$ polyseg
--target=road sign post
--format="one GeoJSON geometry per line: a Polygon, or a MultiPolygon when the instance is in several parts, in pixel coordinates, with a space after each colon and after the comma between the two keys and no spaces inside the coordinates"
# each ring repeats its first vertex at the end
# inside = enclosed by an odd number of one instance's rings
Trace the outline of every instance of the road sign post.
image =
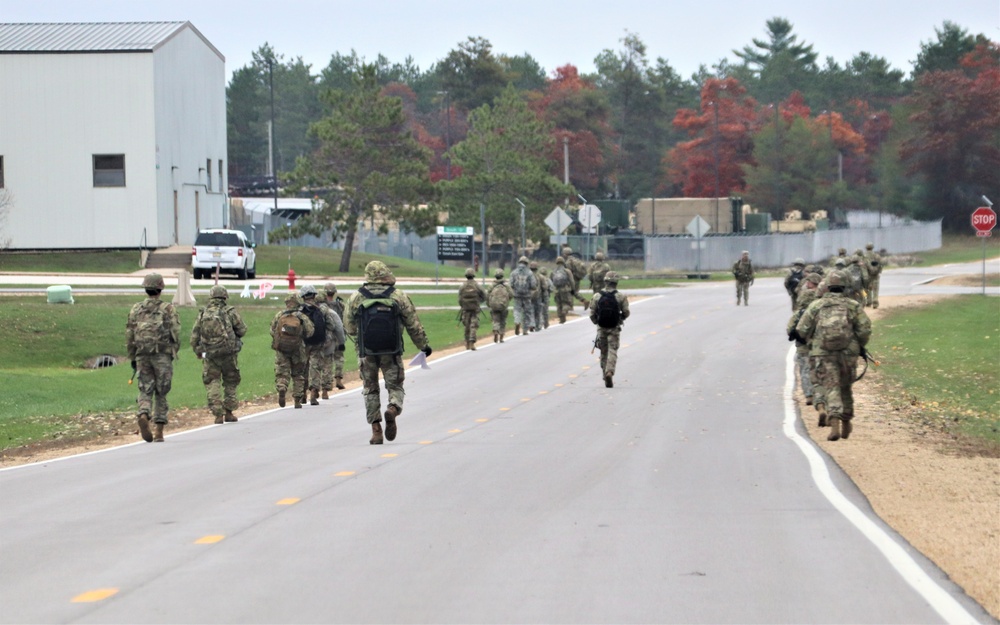
{"type": "Polygon", "coordinates": [[[986,288],[986,238],[991,237],[992,231],[997,223],[997,214],[990,206],[983,206],[974,210],[971,216],[971,223],[976,232],[977,237],[981,237],[983,241],[983,273],[982,283],[983,293],[985,296],[986,288]]]}
{"type": "Polygon", "coordinates": [[[700,273],[700,262],[702,242],[702,238],[711,228],[710,224],[698,214],[686,227],[687,232],[695,238],[695,244],[697,248],[696,273],[700,273]]]}

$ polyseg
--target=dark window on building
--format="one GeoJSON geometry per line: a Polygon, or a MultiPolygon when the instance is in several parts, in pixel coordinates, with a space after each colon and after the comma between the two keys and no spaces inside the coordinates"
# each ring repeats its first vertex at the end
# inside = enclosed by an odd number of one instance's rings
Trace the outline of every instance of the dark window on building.
{"type": "Polygon", "coordinates": [[[206,185],[206,190],[211,193],[212,189],[212,161],[210,158],[206,160],[206,174],[207,178],[206,185]]]}
{"type": "Polygon", "coordinates": [[[93,178],[95,187],[125,187],[125,157],[122,153],[118,155],[93,155],[93,178]]]}
{"type": "Polygon", "coordinates": [[[218,174],[219,192],[224,192],[223,185],[223,162],[220,158],[218,161],[218,174]]]}
{"type": "Polygon", "coordinates": [[[0,155],[0,188],[5,188],[4,177],[4,159],[2,155],[0,155]]]}

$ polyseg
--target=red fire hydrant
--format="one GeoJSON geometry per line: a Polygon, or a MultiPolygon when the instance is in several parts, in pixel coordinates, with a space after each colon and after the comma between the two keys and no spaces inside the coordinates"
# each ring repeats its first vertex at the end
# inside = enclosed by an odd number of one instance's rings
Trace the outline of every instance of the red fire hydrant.
{"type": "Polygon", "coordinates": [[[293,269],[290,268],[287,275],[288,287],[290,292],[295,292],[295,283],[296,275],[293,269]]]}

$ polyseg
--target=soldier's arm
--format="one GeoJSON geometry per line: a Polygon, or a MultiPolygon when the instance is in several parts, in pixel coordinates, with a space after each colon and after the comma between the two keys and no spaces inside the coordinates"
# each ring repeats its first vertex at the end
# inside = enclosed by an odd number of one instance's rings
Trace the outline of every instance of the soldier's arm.
{"type": "Polygon", "coordinates": [[[235,335],[239,338],[244,337],[247,331],[247,326],[238,312],[234,308],[230,307],[229,314],[232,325],[235,335]]]}
{"type": "Polygon", "coordinates": [[[201,351],[200,344],[200,326],[201,324],[203,311],[200,311],[197,319],[192,329],[190,337],[190,346],[196,355],[200,355],[201,351]]]}
{"type": "Polygon", "coordinates": [[[623,320],[628,318],[630,314],[628,299],[624,294],[622,294],[619,302],[621,311],[621,315],[623,320]]]}
{"type": "Polygon", "coordinates": [[[357,310],[356,302],[358,297],[361,297],[357,294],[353,294],[349,299],[344,309],[343,322],[345,333],[350,336],[357,337],[357,321],[355,317],[357,310]]]}
{"type": "Polygon", "coordinates": [[[411,340],[418,349],[422,349],[428,345],[428,340],[424,329],[419,319],[414,305],[408,296],[397,291],[393,295],[399,305],[401,317],[405,328],[411,340]]]}
{"type": "Polygon", "coordinates": [[[487,297],[487,293],[485,289],[481,286],[477,284],[478,293],[480,302],[483,303],[486,301],[487,297]]]}
{"type": "Polygon", "coordinates": [[[178,354],[180,346],[180,340],[181,326],[179,316],[175,308],[171,304],[167,304],[167,319],[169,320],[171,341],[172,345],[174,358],[176,358],[178,354]]]}
{"type": "Polygon", "coordinates": [[[871,320],[860,306],[858,308],[858,314],[855,323],[855,333],[859,343],[862,347],[866,346],[870,339],[871,333],[871,320]]]}
{"type": "Polygon", "coordinates": [[[129,314],[126,324],[126,343],[129,360],[135,360],[135,354],[134,329],[135,325],[134,318],[134,314],[135,308],[133,307],[129,314]]]}
{"type": "Polygon", "coordinates": [[[331,310],[328,313],[326,319],[327,323],[332,329],[332,334],[336,341],[337,345],[345,345],[346,339],[344,330],[344,326],[339,316],[331,310]]]}
{"type": "Polygon", "coordinates": [[[270,333],[273,339],[276,335],[278,322],[282,313],[278,313],[272,320],[270,327],[270,333]]]}

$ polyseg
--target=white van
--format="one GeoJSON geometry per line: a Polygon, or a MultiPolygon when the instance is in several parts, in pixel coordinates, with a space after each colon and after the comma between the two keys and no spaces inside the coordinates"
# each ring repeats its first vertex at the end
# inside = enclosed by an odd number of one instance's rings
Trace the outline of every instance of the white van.
{"type": "Polygon", "coordinates": [[[220,273],[234,274],[241,280],[256,277],[256,257],[254,247],[248,240],[242,231],[223,229],[200,230],[192,250],[192,270],[194,279],[207,278],[213,275],[218,267],[220,273]]]}

